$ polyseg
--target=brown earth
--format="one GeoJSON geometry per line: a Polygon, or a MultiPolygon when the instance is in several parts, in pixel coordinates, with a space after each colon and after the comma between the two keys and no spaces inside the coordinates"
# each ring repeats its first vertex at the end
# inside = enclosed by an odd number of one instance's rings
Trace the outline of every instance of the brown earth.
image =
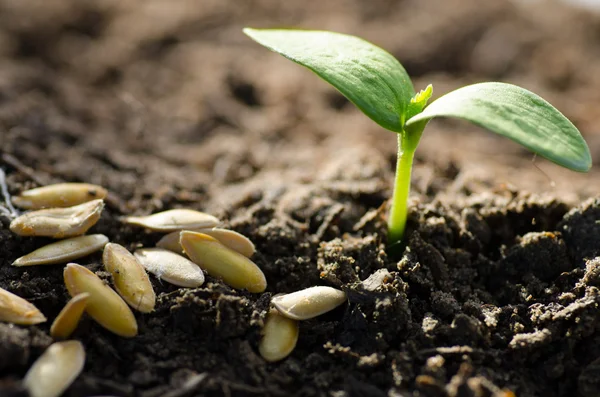
{"type": "MultiPolygon", "coordinates": [[[[86,317],[74,336],[86,346],[86,368],[64,396],[102,395],[151,397],[216,396],[511,396],[577,396],[600,396],[600,242],[598,168],[585,175],[563,170],[505,140],[462,123],[433,122],[426,131],[416,159],[407,246],[400,262],[385,254],[385,208],[391,192],[395,155],[395,137],[368,120],[331,88],[306,71],[248,40],[240,28],[288,26],[334,30],[359,35],[391,51],[403,62],[419,89],[432,82],[436,96],[465,84],[488,80],[514,82],[540,93],[573,120],[589,142],[593,158],[600,156],[600,86],[599,15],[550,2],[522,5],[506,2],[426,0],[232,1],[2,0],[0,4],[0,165],[6,172],[11,195],[33,186],[62,181],[82,181],[104,185],[112,192],[101,221],[92,229],[129,248],[153,245],[160,236],[121,224],[117,217],[179,207],[201,209],[222,218],[227,226],[248,236],[258,246],[254,260],[265,272],[269,287],[264,295],[237,291],[210,277],[202,288],[186,290],[153,280],[158,297],[156,312],[137,316],[141,334],[132,340],[113,336],[86,317]],[[331,285],[347,291],[349,303],[324,316],[301,323],[299,343],[290,358],[268,365],[256,351],[270,296],[314,285],[331,285]]],[[[67,300],[61,266],[14,268],[9,263],[49,240],[17,237],[8,231],[9,220],[2,216],[0,234],[0,286],[33,302],[52,321],[67,300]]],[[[50,343],[49,323],[28,327],[0,324],[0,396],[26,396],[20,382],[30,365],[50,343]]],[[[108,279],[97,253],[79,262],[108,279]]]]}

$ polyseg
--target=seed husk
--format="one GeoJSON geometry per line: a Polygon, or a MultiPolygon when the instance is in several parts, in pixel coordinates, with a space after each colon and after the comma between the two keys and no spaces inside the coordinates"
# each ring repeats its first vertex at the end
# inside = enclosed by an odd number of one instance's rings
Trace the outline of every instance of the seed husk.
{"type": "Polygon", "coordinates": [[[147,273],[144,268],[134,255],[121,245],[113,243],[109,243],[104,247],[103,259],[103,263],[106,269],[112,274],[115,287],[116,290],[130,306],[143,313],[149,313],[154,309],[156,300],[155,293],[147,273]]]}
{"type": "Polygon", "coordinates": [[[264,359],[269,362],[274,362],[279,361],[285,358],[292,352],[296,345],[299,334],[299,330],[298,321],[286,317],[280,314],[277,309],[271,309],[267,315],[264,327],[262,331],[262,338],[259,344],[259,352],[264,359]]]}
{"type": "Polygon", "coordinates": [[[82,235],[98,221],[104,207],[103,200],[99,199],[71,207],[65,208],[54,208],[32,211],[24,214],[13,220],[10,225],[10,230],[15,233],[21,236],[43,236],[55,238],[64,238],[82,235]]]}
{"type": "Polygon", "coordinates": [[[198,229],[215,227],[219,224],[219,220],[214,216],[198,211],[187,209],[174,209],[157,213],[147,216],[130,216],[122,218],[123,222],[144,227],[154,231],[163,232],[168,232],[185,229],[198,229]]]}
{"type": "MultiPolygon", "coordinates": [[[[218,240],[222,244],[235,251],[247,257],[251,257],[255,252],[255,246],[248,238],[241,234],[231,230],[219,228],[214,228],[212,229],[204,229],[190,230],[193,231],[203,233],[208,235],[218,240]]],[[[179,242],[180,238],[180,231],[175,231],[164,236],[157,242],[156,246],[162,248],[179,253],[183,253],[183,250],[179,242]]]]}
{"type": "Polygon", "coordinates": [[[295,320],[305,320],[313,318],[332,310],[346,301],[346,295],[344,292],[331,287],[321,286],[312,287],[292,293],[274,297],[271,303],[279,310],[282,315],[295,320]]]}
{"type": "Polygon", "coordinates": [[[21,208],[34,210],[45,208],[63,208],[77,205],[97,199],[104,199],[107,194],[107,190],[100,186],[86,183],[60,183],[28,190],[23,192],[18,196],[12,198],[13,203],[21,208]]]}
{"type": "Polygon", "coordinates": [[[108,237],[101,234],[93,234],[95,235],[80,236],[58,241],[42,247],[26,255],[19,258],[12,263],[13,266],[19,266],[46,265],[62,263],[66,263],[72,260],[86,256],[104,247],[109,241],[108,237]]]}
{"type": "Polygon", "coordinates": [[[192,261],[196,263],[210,275],[214,277],[220,278],[227,284],[234,288],[242,289],[246,289],[250,292],[256,293],[263,292],[267,287],[265,275],[256,264],[246,257],[228,248],[212,237],[202,233],[187,231],[182,231],[180,237],[180,243],[185,252],[192,261]]]}
{"type": "Polygon", "coordinates": [[[144,268],[149,272],[161,279],[177,286],[195,288],[201,286],[205,280],[204,274],[198,265],[186,258],[171,251],[160,248],[146,248],[136,250],[134,255],[144,268]]]}
{"type": "Polygon", "coordinates": [[[112,289],[108,286],[96,275],[86,268],[74,263],[70,263],[65,267],[64,274],[64,279],[67,289],[72,297],[85,292],[89,293],[87,304],[85,310],[91,317],[103,327],[116,334],[125,337],[134,337],[137,333],[138,329],[136,320],[130,308],[120,296],[112,289]]]}
{"type": "Polygon", "coordinates": [[[23,325],[31,325],[41,323],[47,320],[45,316],[32,304],[26,300],[0,287],[0,321],[5,322],[23,325]]]}
{"type": "Polygon", "coordinates": [[[55,319],[50,330],[50,335],[55,339],[66,339],[74,332],[85,310],[90,294],[88,293],[82,293],[76,295],[70,299],[55,319]]]}
{"type": "Polygon", "coordinates": [[[46,350],[34,363],[25,376],[24,381],[24,385],[31,397],[59,397],[72,383],[82,371],[85,363],[85,351],[83,346],[80,341],[70,340],[72,341],[57,342],[49,346],[46,350]]]}

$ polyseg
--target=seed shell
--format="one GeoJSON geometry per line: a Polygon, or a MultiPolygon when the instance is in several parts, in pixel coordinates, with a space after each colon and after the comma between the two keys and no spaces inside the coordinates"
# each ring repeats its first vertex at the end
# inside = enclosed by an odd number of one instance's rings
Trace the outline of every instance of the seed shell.
{"type": "Polygon", "coordinates": [[[80,236],[58,241],[42,247],[24,256],[19,258],[12,263],[13,266],[20,266],[45,265],[63,263],[86,256],[104,247],[109,241],[108,237],[101,234],[93,234],[95,235],[80,236]]]}
{"type": "Polygon", "coordinates": [[[160,248],[146,248],[136,250],[134,255],[137,259],[146,270],[161,279],[177,286],[195,288],[201,286],[205,280],[204,274],[198,265],[184,257],[173,252],[160,248]]]}
{"type": "Polygon", "coordinates": [[[264,359],[269,362],[274,362],[279,361],[285,358],[292,352],[296,345],[299,334],[299,330],[298,321],[282,316],[277,309],[271,309],[268,314],[262,333],[262,338],[259,344],[259,352],[264,359]]]}
{"type": "Polygon", "coordinates": [[[86,183],[60,183],[28,190],[23,192],[18,196],[14,196],[12,200],[14,204],[22,208],[32,210],[46,208],[63,208],[77,205],[97,199],[104,199],[107,194],[107,190],[100,186],[86,183]]]}
{"type": "Polygon", "coordinates": [[[0,287],[0,321],[5,322],[23,325],[31,325],[41,323],[47,320],[45,316],[32,304],[26,300],[0,287]]]}
{"type": "Polygon", "coordinates": [[[25,376],[24,381],[24,385],[31,397],[59,397],[72,383],[82,371],[85,363],[85,353],[83,345],[78,341],[71,340],[52,344],[46,350],[34,363],[25,376]]]}
{"type": "Polygon", "coordinates": [[[320,315],[332,310],[346,301],[346,295],[344,292],[331,287],[321,286],[312,287],[292,293],[274,297],[272,300],[273,305],[280,311],[282,315],[295,320],[306,320],[320,315]]]}
{"type": "MultiPolygon", "coordinates": [[[[241,234],[231,230],[219,228],[215,228],[211,229],[202,229],[190,230],[192,231],[199,232],[211,236],[229,248],[234,250],[247,257],[251,257],[255,252],[255,246],[248,238],[241,234]]],[[[156,246],[162,248],[179,253],[184,253],[179,242],[180,238],[180,231],[175,231],[164,236],[157,242],[156,246]]]]}
{"type": "Polygon", "coordinates": [[[185,229],[198,229],[215,227],[219,224],[219,220],[214,216],[198,211],[187,209],[174,209],[146,216],[131,216],[122,218],[123,222],[144,227],[154,231],[164,232],[168,232],[185,229]]]}
{"type": "Polygon", "coordinates": [[[64,238],[82,235],[98,221],[104,207],[103,200],[99,199],[71,207],[65,208],[55,208],[32,211],[24,214],[13,220],[10,225],[10,230],[15,233],[21,236],[45,236],[55,238],[64,238]]]}
{"type": "Polygon", "coordinates": [[[186,231],[182,231],[180,237],[180,243],[185,252],[192,261],[196,263],[210,275],[214,277],[220,278],[227,284],[235,288],[242,289],[246,289],[250,292],[256,293],[263,292],[267,287],[265,275],[256,264],[246,257],[228,248],[212,237],[202,233],[186,231]]]}
{"type": "Polygon", "coordinates": [[[115,287],[117,291],[130,306],[143,313],[149,313],[154,309],[156,297],[148,275],[143,267],[133,254],[121,245],[113,243],[109,243],[104,247],[103,259],[103,263],[106,269],[112,274],[115,287]]]}
{"type": "Polygon", "coordinates": [[[64,307],[54,321],[50,330],[50,335],[55,339],[66,339],[74,332],[85,310],[90,294],[88,293],[80,293],[82,294],[75,295],[64,307]]]}
{"type": "Polygon", "coordinates": [[[137,333],[138,329],[136,320],[130,308],[120,296],[108,286],[96,275],[85,267],[70,262],[65,268],[64,273],[64,278],[67,289],[72,297],[85,292],[90,293],[85,310],[91,317],[103,327],[116,334],[125,337],[134,337],[137,333]]]}

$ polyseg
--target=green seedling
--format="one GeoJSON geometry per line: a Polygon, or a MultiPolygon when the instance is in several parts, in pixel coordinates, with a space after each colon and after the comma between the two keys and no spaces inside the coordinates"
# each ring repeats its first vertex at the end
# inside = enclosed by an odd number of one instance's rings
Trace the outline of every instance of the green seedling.
{"type": "Polygon", "coordinates": [[[539,96],[521,87],[499,82],[487,82],[462,87],[443,96],[427,105],[432,93],[432,85],[415,94],[412,83],[403,66],[388,52],[360,38],[332,32],[319,31],[257,29],[245,28],[244,32],[258,43],[309,69],[331,84],[368,116],[382,127],[398,134],[398,153],[395,183],[388,223],[388,244],[392,245],[400,242],[404,235],[407,217],[407,202],[409,194],[413,157],[423,131],[428,122],[434,117],[452,117],[466,120],[511,139],[552,162],[576,171],[585,172],[591,168],[591,158],[588,146],[575,126],[559,111],[539,96]]]}

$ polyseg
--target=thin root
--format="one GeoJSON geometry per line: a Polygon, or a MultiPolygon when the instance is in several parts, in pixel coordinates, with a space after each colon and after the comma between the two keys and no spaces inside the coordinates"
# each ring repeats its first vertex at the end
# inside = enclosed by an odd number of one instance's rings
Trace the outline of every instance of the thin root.
{"type": "Polygon", "coordinates": [[[11,202],[11,198],[7,188],[6,177],[4,170],[0,167],[0,190],[4,200],[5,205],[0,205],[0,214],[10,219],[14,219],[19,215],[17,211],[13,206],[11,202]]]}

